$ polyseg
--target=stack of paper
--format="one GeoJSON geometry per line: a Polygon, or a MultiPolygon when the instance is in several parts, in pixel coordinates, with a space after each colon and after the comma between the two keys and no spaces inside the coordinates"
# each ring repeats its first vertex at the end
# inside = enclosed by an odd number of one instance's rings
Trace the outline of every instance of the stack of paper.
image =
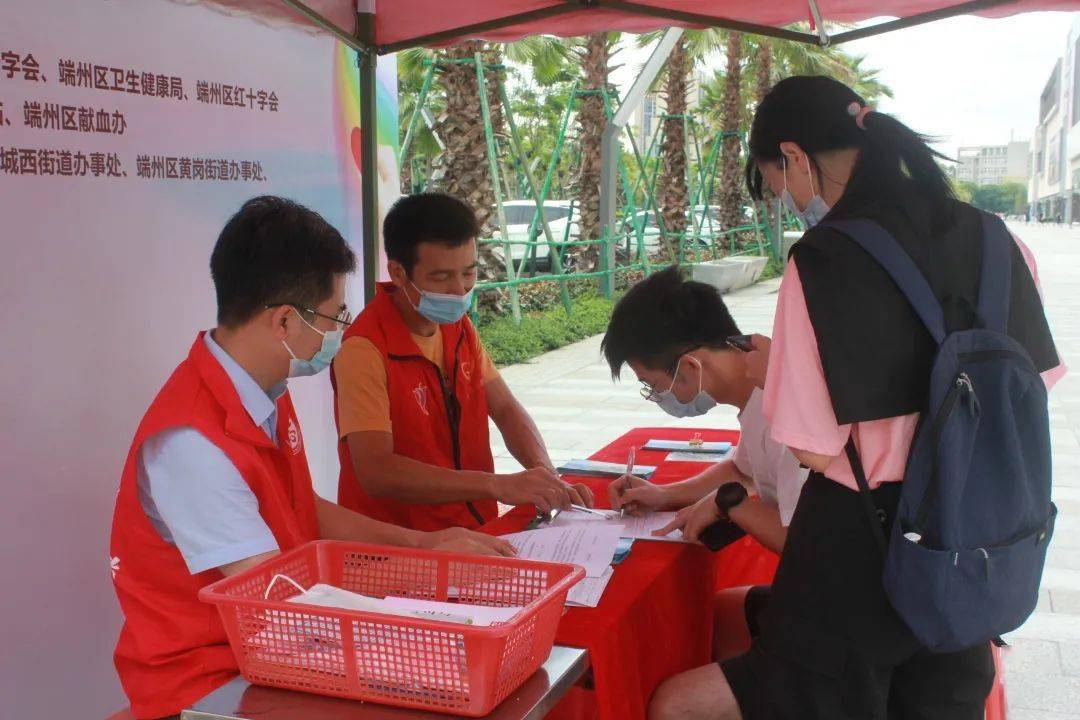
{"type": "Polygon", "coordinates": [[[550,527],[573,527],[583,525],[612,525],[620,527],[621,537],[648,540],[684,542],[681,532],[677,530],[665,536],[654,536],[653,532],[669,524],[675,516],[675,512],[650,512],[639,516],[625,515],[620,517],[618,511],[610,510],[600,510],[601,515],[573,510],[559,512],[555,520],[550,523],[550,527]]]}
{"type": "Polygon", "coordinates": [[[314,585],[306,591],[288,598],[286,602],[379,613],[461,624],[487,626],[508,621],[520,611],[523,607],[495,607],[462,603],[451,603],[411,598],[391,596],[383,598],[371,597],[326,584],[319,583],[314,585]]]}
{"type": "Polygon", "coordinates": [[[732,443],[725,441],[708,442],[702,441],[697,442],[693,441],[649,439],[642,449],[675,452],[711,453],[728,453],[732,447],[732,443]]]}
{"type": "Polygon", "coordinates": [[[477,626],[490,626],[495,624],[508,622],[524,609],[518,606],[499,607],[442,602],[420,599],[388,596],[384,601],[386,605],[394,609],[410,611],[415,616],[427,617],[437,620],[442,620],[449,616],[463,616],[469,620],[469,624],[477,626]]]}
{"type": "Polygon", "coordinates": [[[514,546],[520,558],[575,564],[584,567],[587,577],[600,578],[610,566],[621,536],[622,525],[605,522],[579,523],[509,534],[502,536],[514,546]]]}
{"type": "MultiPolygon", "coordinates": [[[[557,468],[558,472],[567,474],[591,477],[608,477],[615,478],[623,476],[626,472],[626,463],[603,462],[592,460],[575,459],[567,462],[557,468]]],[[[655,466],[634,465],[632,475],[647,479],[657,470],[655,466]]]]}
{"type": "Polygon", "coordinates": [[[597,578],[586,577],[570,590],[567,597],[566,606],[597,607],[602,595],[614,573],[614,568],[608,567],[604,574],[597,578]]]}

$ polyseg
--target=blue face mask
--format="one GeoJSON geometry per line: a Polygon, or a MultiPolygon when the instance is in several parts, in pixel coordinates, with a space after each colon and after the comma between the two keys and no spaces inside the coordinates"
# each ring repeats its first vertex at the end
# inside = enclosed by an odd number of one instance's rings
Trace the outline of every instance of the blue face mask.
{"type": "MultiPolygon", "coordinates": [[[[464,295],[460,295],[437,293],[422,290],[410,283],[421,296],[419,305],[413,305],[414,309],[427,319],[438,324],[451,324],[460,320],[471,308],[473,295],[472,288],[464,295]]],[[[409,298],[410,305],[413,302],[409,298]]]]}
{"type": "MultiPolygon", "coordinates": [[[[716,406],[717,402],[702,388],[702,375],[699,375],[699,390],[696,396],[688,403],[683,403],[676,397],[671,388],[657,395],[656,401],[660,408],[670,415],[677,418],[692,417],[703,415],[716,406]]],[[[672,388],[681,366],[681,357],[673,377],[672,388]]],[[[700,364],[694,359],[700,370],[700,364]]]]}
{"type": "Polygon", "coordinates": [[[808,229],[819,223],[830,212],[831,208],[815,190],[813,176],[808,167],[808,175],[812,192],[814,193],[807,205],[806,210],[800,210],[794,200],[787,187],[786,168],[786,158],[783,163],[785,186],[782,192],[781,197],[788,210],[802,221],[808,229]]]}
{"type": "Polygon", "coordinates": [[[331,363],[341,346],[343,330],[321,332],[307,321],[294,309],[298,317],[310,328],[323,337],[322,345],[318,351],[308,360],[298,358],[285,341],[281,341],[291,357],[288,377],[292,378],[316,375],[325,370],[331,363]]]}

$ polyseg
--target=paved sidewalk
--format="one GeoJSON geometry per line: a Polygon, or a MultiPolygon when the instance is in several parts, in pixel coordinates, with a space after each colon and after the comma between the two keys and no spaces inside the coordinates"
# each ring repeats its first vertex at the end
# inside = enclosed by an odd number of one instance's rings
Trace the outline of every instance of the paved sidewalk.
{"type": "MultiPolygon", "coordinates": [[[[1050,322],[1062,357],[1077,369],[1054,389],[1050,401],[1054,460],[1054,498],[1060,512],[1037,611],[1026,624],[1009,638],[1012,647],[1007,654],[1006,678],[1011,720],[1080,720],[1080,416],[1080,286],[1080,229],[1020,224],[1013,228],[1036,254],[1050,322]]],[[[640,397],[636,380],[627,368],[621,382],[613,382],[599,352],[600,336],[546,354],[530,362],[503,369],[502,374],[538,424],[555,463],[586,456],[635,426],[737,427],[733,408],[717,408],[704,418],[674,419],[640,397]]],[[[779,282],[774,279],[725,297],[742,332],[770,334],[779,282]]],[[[502,446],[497,430],[492,431],[497,470],[510,471],[520,467],[502,446]]]]}

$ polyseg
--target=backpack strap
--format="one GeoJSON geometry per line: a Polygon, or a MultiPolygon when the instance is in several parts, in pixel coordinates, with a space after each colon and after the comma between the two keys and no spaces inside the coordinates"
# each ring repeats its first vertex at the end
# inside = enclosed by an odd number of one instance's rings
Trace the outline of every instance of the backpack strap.
{"type": "Polygon", "coordinates": [[[938,346],[944,341],[946,333],[943,311],[939,302],[922,273],[908,254],[884,228],[874,221],[863,219],[835,220],[820,223],[818,227],[829,227],[843,233],[860,246],[877,261],[889,275],[907,299],[938,346]]]}
{"type": "Polygon", "coordinates": [[[875,503],[857,450],[855,446],[853,436],[849,436],[845,449],[854,476],[858,485],[860,499],[873,536],[876,543],[884,556],[887,547],[887,543],[882,525],[882,517],[875,503]]]}
{"type": "Polygon", "coordinates": [[[982,258],[977,311],[985,329],[1004,334],[1007,330],[1011,290],[1011,274],[1012,270],[1011,253],[1012,237],[1002,221],[997,217],[989,213],[982,212],[982,258]]]}

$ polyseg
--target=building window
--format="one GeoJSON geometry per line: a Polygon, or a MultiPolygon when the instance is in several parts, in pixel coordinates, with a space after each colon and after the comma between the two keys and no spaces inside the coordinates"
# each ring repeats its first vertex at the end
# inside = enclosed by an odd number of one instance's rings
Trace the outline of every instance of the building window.
{"type": "Polygon", "coordinates": [[[1047,149],[1047,182],[1052,184],[1058,182],[1060,178],[1059,157],[1059,140],[1056,135],[1050,142],[1047,149]]]}
{"type": "Polygon", "coordinates": [[[1057,105],[1060,92],[1060,79],[1061,63],[1059,59],[1055,64],[1051,74],[1042,92],[1040,99],[1040,122],[1045,120],[1057,105]]]}
{"type": "Polygon", "coordinates": [[[1073,71],[1072,110],[1072,125],[1080,124],[1080,37],[1078,37],[1073,49],[1074,55],[1073,71]]]}
{"type": "Polygon", "coordinates": [[[656,101],[655,96],[650,94],[645,97],[643,105],[643,113],[642,130],[643,136],[642,141],[647,148],[653,133],[652,127],[655,116],[655,109],[656,101]]]}

